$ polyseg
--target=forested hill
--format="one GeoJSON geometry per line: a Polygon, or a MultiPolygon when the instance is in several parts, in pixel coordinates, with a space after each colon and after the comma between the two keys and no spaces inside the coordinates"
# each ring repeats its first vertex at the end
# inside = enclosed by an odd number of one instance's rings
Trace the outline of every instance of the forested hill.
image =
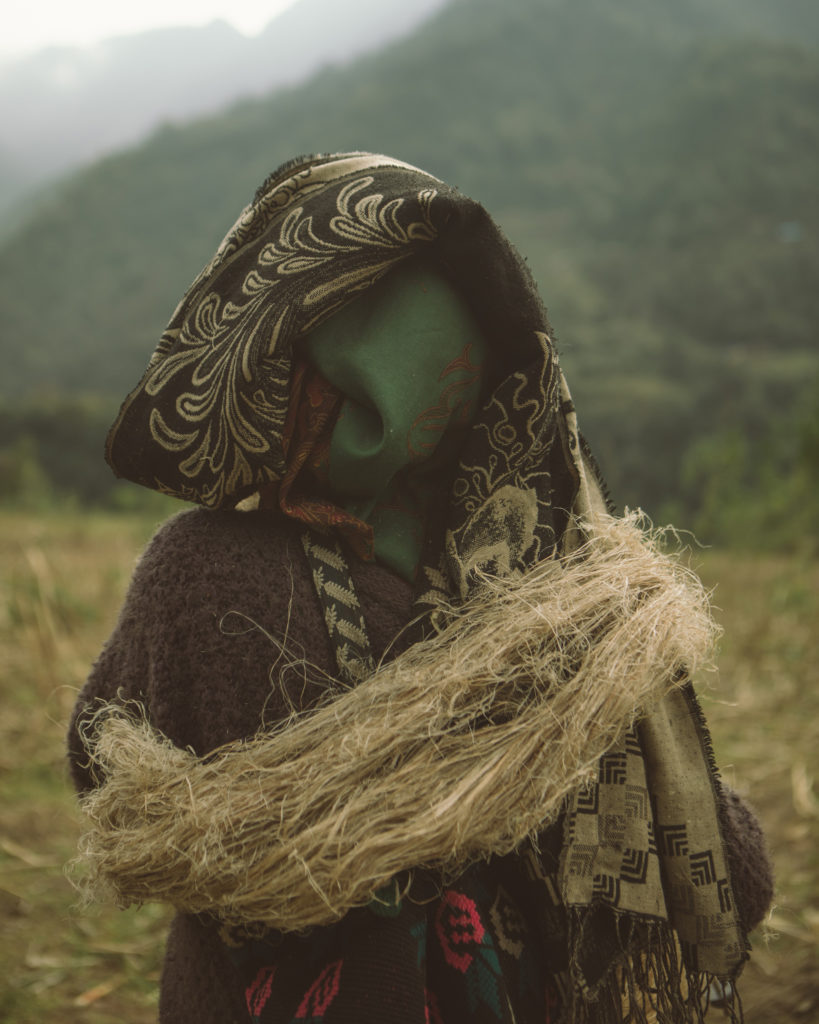
{"type": "Polygon", "coordinates": [[[443,6],[446,0],[299,0],[270,19],[264,31],[248,38],[223,20],[195,26],[164,27],[107,39],[95,45],[75,47],[52,46],[16,58],[0,52],[0,233],[6,233],[5,214],[16,198],[31,196],[37,185],[122,148],[143,141],[159,123],[183,121],[213,113],[242,97],[263,95],[278,87],[302,82],[327,64],[344,64],[365,53],[372,53],[405,34],[443,6]]]}
{"type": "Polygon", "coordinates": [[[145,145],[104,161],[60,186],[0,252],[1,388],[7,398],[47,393],[121,396],[136,380],[177,300],[257,185],[277,163],[299,153],[360,148],[387,152],[427,168],[487,204],[529,259],[550,310],[586,429],[621,497],[650,504],[681,495],[681,466],[687,449],[732,430],[766,438],[817,372],[819,194],[815,186],[819,151],[819,5],[792,0],[774,5],[761,0],[488,0],[456,0],[414,36],[347,69],[328,69],[303,87],[239,106],[222,116],[161,132],[145,145]]]}

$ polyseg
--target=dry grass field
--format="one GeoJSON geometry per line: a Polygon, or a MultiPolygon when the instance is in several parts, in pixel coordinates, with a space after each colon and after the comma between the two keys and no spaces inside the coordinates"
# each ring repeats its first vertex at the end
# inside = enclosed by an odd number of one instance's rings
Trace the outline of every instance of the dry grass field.
{"type": "MultiPolygon", "coordinates": [[[[64,772],[63,740],[69,712],[89,665],[112,626],[136,555],[154,526],[145,519],[72,514],[43,518],[7,513],[0,516],[0,1016],[0,1021],[28,1024],[45,1020],[71,1024],[142,1024],[156,1019],[156,990],[166,913],[154,907],[123,913],[111,909],[80,911],[62,869],[73,853],[78,829],[74,800],[64,772]]],[[[753,801],[767,830],[777,866],[778,896],[769,921],[754,937],[755,956],[742,981],[747,1024],[805,1024],[819,1020],[819,658],[819,563],[806,559],[700,552],[694,557],[706,582],[715,588],[717,615],[725,630],[718,673],[699,680],[718,755],[726,779],[753,801]]]]}

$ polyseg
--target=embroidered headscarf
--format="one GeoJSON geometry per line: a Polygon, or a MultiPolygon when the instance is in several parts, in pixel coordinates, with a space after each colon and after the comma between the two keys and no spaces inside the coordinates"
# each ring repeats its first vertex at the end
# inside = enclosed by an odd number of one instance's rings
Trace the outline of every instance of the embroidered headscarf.
{"type": "Polygon", "coordinates": [[[427,525],[418,590],[430,605],[451,590],[442,580],[443,556],[455,595],[466,596],[470,569],[481,567],[509,573],[552,553],[566,523],[578,486],[576,435],[566,428],[559,372],[543,307],[526,267],[483,207],[418,169],[383,156],[349,154],[301,162],[273,176],[243,213],[179,305],[139,384],[126,400],[109,435],[106,456],[116,474],[165,493],[212,507],[231,507],[282,478],[286,471],[284,443],[295,349],[330,318],[403,262],[423,253],[468,305],[488,348],[482,396],[493,395],[461,450],[460,467],[453,475],[448,499],[433,510],[427,525]]]}

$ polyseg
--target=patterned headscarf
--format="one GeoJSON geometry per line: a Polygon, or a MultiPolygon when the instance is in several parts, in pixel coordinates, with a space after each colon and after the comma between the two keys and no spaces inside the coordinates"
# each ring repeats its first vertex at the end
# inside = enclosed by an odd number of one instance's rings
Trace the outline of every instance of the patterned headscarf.
{"type": "Polygon", "coordinates": [[[109,435],[106,456],[116,474],[176,497],[213,507],[230,507],[283,478],[287,469],[283,445],[291,392],[294,346],[390,271],[422,252],[468,303],[491,353],[483,373],[485,405],[461,452],[446,501],[428,519],[417,595],[430,605],[446,595],[467,596],[471,570],[481,567],[508,574],[552,553],[566,525],[578,486],[577,441],[561,411],[560,377],[544,308],[524,263],[483,208],[444,183],[415,168],[383,156],[348,154],[299,162],[273,175],[242,214],[180,303],[139,384],[127,398],[109,435]]]}
{"type": "MultiPolygon", "coordinates": [[[[467,303],[486,342],[488,354],[481,372],[481,407],[464,437],[442,501],[429,508],[415,584],[419,610],[469,597],[484,570],[506,578],[574,544],[574,523],[604,503],[577,431],[573,406],[559,368],[545,311],[525,264],[483,208],[436,178],[386,156],[352,153],[297,161],[267,179],[180,303],[141,381],[126,400],[108,438],[107,458],[116,473],[151,488],[211,507],[232,507],[256,494],[292,486],[293,388],[317,398],[299,411],[322,409],[321,389],[293,374],[294,360],[327,321],[401,265],[421,255],[467,303]]],[[[690,687],[673,693],[602,759],[598,781],[570,801],[559,859],[543,883],[560,897],[575,923],[572,962],[576,985],[594,992],[627,946],[624,920],[653,936],[643,977],[653,977],[659,989],[681,991],[675,965],[680,953],[692,984],[712,974],[730,978],[740,969],[748,948],[732,900],[720,830],[715,777],[707,734],[690,687]]],[[[689,1020],[688,1002],[662,995],[674,1007],[664,1019],[689,1020]]],[[[328,452],[307,445],[304,459],[319,469],[328,452]]],[[[328,423],[338,410],[325,407],[328,423]]]]}

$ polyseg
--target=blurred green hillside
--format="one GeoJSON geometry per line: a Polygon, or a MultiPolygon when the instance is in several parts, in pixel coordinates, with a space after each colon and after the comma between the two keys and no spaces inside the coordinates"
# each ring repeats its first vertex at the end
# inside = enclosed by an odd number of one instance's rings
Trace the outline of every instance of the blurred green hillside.
{"type": "Polygon", "coordinates": [[[818,540],[819,504],[814,483],[819,465],[819,190],[819,5],[805,0],[619,0],[457,0],[412,37],[347,68],[328,68],[305,86],[237,106],[223,116],[160,131],[145,145],[100,162],[41,196],[34,212],[0,248],[0,489],[6,496],[44,501],[71,492],[86,500],[110,500],[112,486],[99,451],[118,402],[137,380],[177,300],[261,180],[276,164],[299,153],[359,148],[383,151],[420,165],[484,202],[529,259],[549,310],[584,427],[618,501],[676,518],[708,539],[740,539],[779,546],[818,540]],[[79,453],[95,474],[76,468],[79,453]]]}

